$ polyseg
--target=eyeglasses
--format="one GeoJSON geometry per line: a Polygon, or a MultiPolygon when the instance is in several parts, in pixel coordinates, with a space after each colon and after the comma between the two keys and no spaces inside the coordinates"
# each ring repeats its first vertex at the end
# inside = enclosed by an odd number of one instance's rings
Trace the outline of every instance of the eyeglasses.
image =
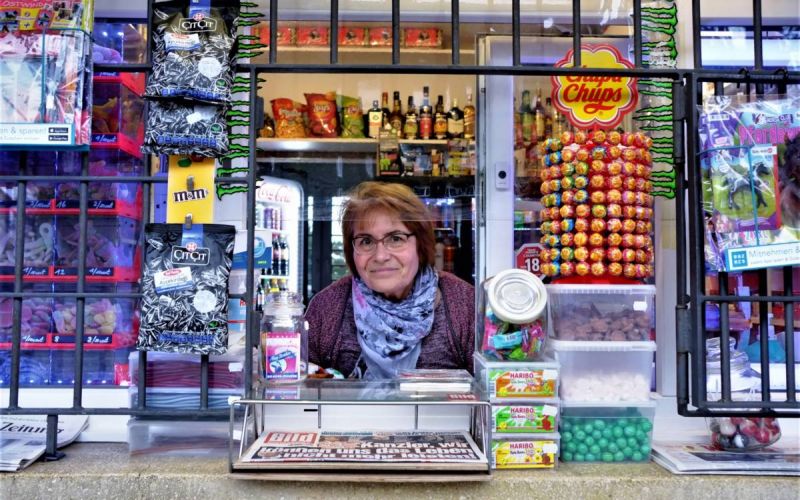
{"type": "Polygon", "coordinates": [[[405,249],[409,242],[409,238],[415,235],[412,233],[395,232],[387,235],[382,238],[378,239],[371,236],[358,236],[353,239],[353,245],[355,252],[361,255],[369,255],[373,254],[377,251],[378,243],[382,243],[387,250],[392,251],[399,251],[405,249]]]}

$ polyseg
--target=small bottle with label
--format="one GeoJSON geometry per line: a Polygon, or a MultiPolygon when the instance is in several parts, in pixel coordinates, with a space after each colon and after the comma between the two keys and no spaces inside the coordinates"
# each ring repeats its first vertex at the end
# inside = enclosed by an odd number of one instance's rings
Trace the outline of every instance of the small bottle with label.
{"type": "Polygon", "coordinates": [[[448,120],[443,100],[443,96],[439,95],[435,108],[434,125],[434,137],[439,140],[446,139],[448,134],[448,120]]]}
{"type": "Polygon", "coordinates": [[[476,123],[476,111],[472,102],[473,98],[472,92],[468,88],[467,97],[467,102],[463,110],[464,128],[464,138],[470,140],[475,139],[476,123]]]}
{"type": "Polygon", "coordinates": [[[433,111],[429,101],[429,89],[426,85],[423,89],[423,103],[420,108],[419,117],[419,137],[423,140],[428,140],[432,138],[433,134],[433,111]]]}
{"type": "Polygon", "coordinates": [[[368,136],[371,138],[378,139],[383,125],[383,112],[379,105],[379,101],[374,99],[372,108],[368,112],[368,136]]]}

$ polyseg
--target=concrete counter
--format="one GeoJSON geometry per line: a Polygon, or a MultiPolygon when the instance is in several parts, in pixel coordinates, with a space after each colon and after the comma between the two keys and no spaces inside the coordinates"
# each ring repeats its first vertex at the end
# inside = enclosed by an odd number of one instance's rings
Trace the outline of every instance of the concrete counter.
{"type": "Polygon", "coordinates": [[[227,459],[217,454],[213,456],[172,457],[152,454],[130,455],[126,444],[76,443],[64,449],[68,456],[57,462],[37,462],[21,473],[0,474],[0,499],[88,499],[173,498],[180,499],[203,498],[223,499],[274,498],[332,499],[395,499],[408,500],[413,498],[486,499],[634,498],[639,499],[746,499],[797,500],[800,496],[800,478],[792,477],[706,476],[675,476],[655,464],[560,464],[556,470],[494,471],[493,481],[480,483],[347,483],[279,482],[236,479],[228,476],[227,459]]]}

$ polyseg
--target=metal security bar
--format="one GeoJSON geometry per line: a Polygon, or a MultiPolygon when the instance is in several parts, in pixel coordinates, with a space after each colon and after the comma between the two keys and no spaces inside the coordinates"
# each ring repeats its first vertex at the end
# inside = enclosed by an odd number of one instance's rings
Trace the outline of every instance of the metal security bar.
{"type": "Polygon", "coordinates": [[[685,107],[689,158],[686,180],[680,177],[676,200],[678,208],[688,206],[688,212],[677,217],[678,249],[678,300],[677,304],[678,354],[678,401],[679,413],[686,416],[726,416],[731,415],[800,417],[800,406],[796,397],[797,390],[794,353],[794,304],[800,303],[800,296],[793,295],[793,265],[781,268],[783,295],[769,294],[767,270],[752,271],[757,277],[757,291],[748,295],[740,295],[729,289],[729,278],[734,274],[723,272],[717,274],[718,293],[710,293],[706,286],[705,254],[705,223],[702,209],[703,183],[698,155],[699,150],[697,133],[699,118],[697,107],[702,102],[703,84],[712,84],[716,95],[721,95],[726,84],[745,85],[747,96],[754,84],[757,96],[763,95],[765,86],[772,85],[784,94],[787,86],[800,84],[800,73],[781,68],[775,71],[765,71],[763,66],[762,7],[760,0],[753,0],[753,68],[738,68],[728,71],[702,69],[701,0],[694,0],[692,4],[693,24],[693,55],[696,70],[687,74],[685,107]],[[731,354],[727,348],[731,339],[730,305],[744,302],[752,304],[759,311],[760,391],[745,398],[734,398],[732,391],[731,354]],[[771,389],[768,337],[768,315],[770,304],[784,305],[785,343],[786,358],[782,370],[785,376],[785,390],[771,389]],[[708,376],[705,340],[712,336],[706,324],[706,308],[708,304],[719,305],[720,371],[720,393],[709,394],[706,381],[708,376]],[[689,244],[686,248],[686,234],[689,244]]]}

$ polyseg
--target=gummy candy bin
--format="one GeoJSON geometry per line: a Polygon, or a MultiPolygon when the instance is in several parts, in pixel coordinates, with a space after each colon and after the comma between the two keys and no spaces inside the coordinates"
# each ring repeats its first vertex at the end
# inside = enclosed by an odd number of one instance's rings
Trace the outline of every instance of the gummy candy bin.
{"type": "Polygon", "coordinates": [[[496,361],[487,360],[483,355],[476,352],[474,356],[475,368],[475,379],[487,388],[488,395],[492,401],[504,398],[524,398],[528,399],[541,398],[551,398],[557,396],[559,380],[559,364],[552,361],[528,362],[496,361]]]}
{"type": "Polygon", "coordinates": [[[141,33],[145,28],[144,23],[126,22],[95,22],[92,34],[95,43],[93,49],[93,62],[98,63],[145,63],[146,39],[141,33]]]}
{"type": "MultiPolygon", "coordinates": [[[[137,277],[139,273],[135,266],[138,261],[137,250],[141,237],[138,221],[123,217],[91,217],[87,222],[86,242],[87,242],[86,256],[87,276],[109,276],[116,277],[114,268],[125,268],[121,270],[137,277]]],[[[74,216],[56,216],[56,265],[64,268],[55,270],[57,275],[77,275],[79,234],[79,218],[74,216]]]]}
{"type": "Polygon", "coordinates": [[[562,340],[589,341],[650,341],[655,328],[655,286],[651,285],[547,285],[551,337],[562,340]]]}
{"type": "Polygon", "coordinates": [[[649,460],[656,404],[653,400],[646,402],[615,405],[591,403],[563,403],[560,427],[561,439],[561,459],[566,462],[641,462],[649,460]]]}
{"type": "MultiPolygon", "coordinates": [[[[106,294],[112,298],[87,298],[85,303],[84,320],[84,334],[89,337],[83,341],[99,345],[107,345],[112,344],[117,347],[125,347],[134,345],[138,324],[138,308],[136,304],[136,299],[112,297],[116,293],[134,293],[139,290],[135,284],[117,284],[115,285],[86,285],[86,292],[106,294]]],[[[53,318],[54,332],[60,336],[74,336],[76,332],[76,316],[77,304],[75,299],[57,298],[53,302],[53,318]]],[[[58,285],[56,291],[74,291],[74,285],[58,285]]],[[[74,338],[67,337],[64,341],[74,343],[74,338]]]]}
{"type": "MultiPolygon", "coordinates": [[[[26,298],[22,300],[21,337],[21,343],[45,343],[48,334],[52,331],[51,321],[53,304],[50,296],[26,298]]],[[[11,343],[13,319],[13,298],[0,298],[0,344],[11,343]]],[[[23,287],[23,292],[39,292],[50,295],[51,289],[49,285],[27,285],[23,287]]],[[[13,284],[0,284],[0,291],[7,292],[13,292],[13,284]]]]}
{"type": "MultiPolygon", "coordinates": [[[[26,215],[23,245],[23,263],[24,269],[22,274],[46,276],[54,260],[55,233],[54,216],[42,216],[26,215]]],[[[5,214],[0,216],[0,274],[13,276],[15,263],[16,242],[16,214],[5,214]]]]}
{"type": "MultiPolygon", "coordinates": [[[[124,362],[129,351],[125,349],[118,350],[86,350],[83,355],[83,384],[87,386],[101,386],[116,385],[119,377],[118,373],[124,362]]],[[[75,352],[71,349],[66,350],[49,350],[51,367],[50,383],[53,385],[68,386],[74,385],[75,379],[75,352]]]]}
{"type": "Polygon", "coordinates": [[[144,108],[144,101],[141,96],[144,92],[144,73],[123,73],[118,75],[110,76],[99,75],[94,78],[92,121],[92,143],[116,143],[126,140],[136,144],[141,145],[144,135],[143,123],[141,119],[144,108]]]}
{"type": "Polygon", "coordinates": [[[491,453],[489,457],[492,469],[528,469],[555,468],[558,462],[560,443],[559,433],[544,434],[533,437],[508,437],[498,438],[494,435],[491,444],[491,453]]]}
{"type": "MultiPolygon", "coordinates": [[[[58,164],[79,162],[79,155],[74,152],[31,151],[23,158],[22,153],[15,151],[0,151],[0,175],[44,175],[51,176],[56,174],[58,164]]],[[[49,182],[27,182],[26,187],[26,208],[50,208],[55,192],[55,183],[49,182]]],[[[0,183],[0,208],[15,208],[17,201],[17,183],[11,182],[7,183],[0,183]]]]}

